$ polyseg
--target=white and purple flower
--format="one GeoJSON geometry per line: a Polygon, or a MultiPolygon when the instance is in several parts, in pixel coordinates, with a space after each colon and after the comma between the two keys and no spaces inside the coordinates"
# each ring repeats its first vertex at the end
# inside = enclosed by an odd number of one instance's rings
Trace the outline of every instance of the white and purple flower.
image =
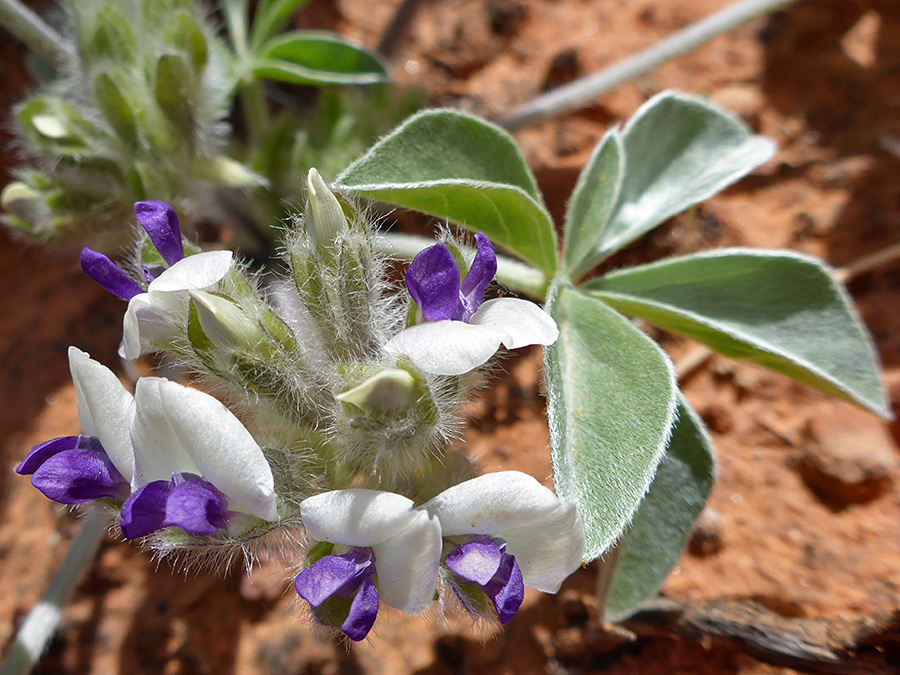
{"type": "Polygon", "coordinates": [[[363,640],[373,626],[381,602],[410,614],[420,614],[430,606],[436,588],[441,550],[440,526],[428,513],[416,509],[410,499],[394,493],[364,489],[349,489],[323,493],[306,499],[301,504],[301,518],[311,538],[330,547],[327,555],[311,557],[314,561],[295,578],[295,589],[312,607],[314,616],[320,623],[339,628],[353,641],[363,640]]]}
{"type": "Polygon", "coordinates": [[[81,253],[81,264],[83,271],[110,293],[129,302],[123,323],[123,338],[119,354],[124,358],[132,360],[153,349],[153,342],[166,344],[178,336],[178,317],[186,317],[189,303],[188,291],[209,288],[223,279],[232,267],[232,253],[228,251],[214,251],[185,256],[178,220],[171,206],[161,201],[143,201],[134,204],[136,217],[168,267],[161,265],[141,265],[142,282],[138,283],[112,262],[107,256],[85,247],[81,253]]]}
{"type": "Polygon", "coordinates": [[[550,345],[558,338],[558,330],[553,319],[534,303],[514,298],[501,298],[483,302],[484,291],[496,273],[497,263],[492,245],[484,234],[475,234],[477,249],[472,265],[462,282],[457,262],[443,241],[421,251],[412,261],[405,277],[406,285],[418,308],[419,323],[402,331],[387,342],[385,349],[388,354],[407,357],[419,370],[437,375],[461,375],[487,362],[502,345],[508,349],[516,349],[534,344],[550,345]]]}
{"type": "Polygon", "coordinates": [[[515,471],[506,471],[486,474],[451,487],[420,507],[439,521],[444,542],[444,562],[449,573],[444,577],[468,609],[477,611],[470,602],[470,592],[480,590],[492,601],[502,624],[508,623],[519,609],[527,587],[550,593],[557,592],[562,582],[582,564],[584,537],[582,521],[574,504],[556,495],[529,475],[515,471]]]}
{"type": "Polygon", "coordinates": [[[55,439],[35,446],[16,470],[21,474],[32,474],[32,483],[49,498],[67,505],[108,498],[121,503],[120,524],[124,537],[134,539],[167,527],[179,527],[191,534],[208,535],[246,521],[249,515],[273,522],[278,517],[273,475],[261,449],[241,422],[216,399],[204,393],[161,378],[140,378],[133,398],[110,370],[90,358],[87,354],[71,346],[69,358],[83,435],[55,439]]]}
{"type": "Polygon", "coordinates": [[[516,471],[488,474],[453,486],[418,508],[410,500],[394,493],[362,489],[332,491],[308,498],[301,505],[301,516],[311,538],[319,542],[310,555],[310,564],[295,580],[296,590],[311,606],[318,622],[339,628],[352,640],[362,640],[374,625],[380,601],[411,614],[420,614],[431,604],[443,564],[444,578],[469,610],[479,612],[478,604],[471,601],[477,592],[491,600],[502,623],[508,623],[520,608],[526,587],[556,593],[564,579],[581,565],[584,542],[582,520],[573,504],[555,495],[531,477],[516,471]]]}

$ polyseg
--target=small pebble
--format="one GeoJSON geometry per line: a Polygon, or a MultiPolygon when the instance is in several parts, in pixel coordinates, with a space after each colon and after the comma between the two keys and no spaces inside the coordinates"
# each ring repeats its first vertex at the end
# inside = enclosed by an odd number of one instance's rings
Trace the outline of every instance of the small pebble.
{"type": "Polygon", "coordinates": [[[703,510],[695,523],[689,539],[689,550],[691,554],[700,557],[705,557],[713,555],[721,550],[723,544],[722,539],[723,522],[720,514],[715,509],[708,507],[703,510]]]}
{"type": "Polygon", "coordinates": [[[846,405],[837,403],[818,412],[808,423],[800,461],[800,472],[807,484],[820,498],[838,507],[849,504],[867,502],[881,495],[891,485],[892,473],[898,468],[898,452],[895,442],[886,432],[884,423],[871,415],[846,405]]]}

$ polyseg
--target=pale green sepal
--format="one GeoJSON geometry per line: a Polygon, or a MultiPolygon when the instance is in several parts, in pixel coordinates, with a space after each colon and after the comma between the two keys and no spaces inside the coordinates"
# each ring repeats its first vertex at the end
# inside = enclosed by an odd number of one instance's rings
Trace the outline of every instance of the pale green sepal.
{"type": "Polygon", "coordinates": [[[253,352],[266,337],[258,322],[249,317],[231,300],[199,290],[193,290],[189,292],[192,303],[196,309],[198,319],[204,335],[215,345],[225,348],[253,352]]]}
{"type": "Polygon", "coordinates": [[[401,412],[408,409],[415,403],[418,393],[415,379],[411,373],[402,369],[385,369],[358,385],[336,396],[342,403],[349,404],[364,412],[371,413],[377,416],[401,412]]]}
{"type": "Polygon", "coordinates": [[[890,419],[891,415],[880,376],[878,358],[869,335],[860,320],[845,289],[836,282],[830,270],[815,258],[789,251],[732,248],[676,258],[620,271],[589,282],[583,289],[617,309],[675,333],[690,337],[729,357],[745,359],[767,367],[890,419]]]}
{"type": "Polygon", "coordinates": [[[618,559],[605,605],[605,619],[618,622],[634,612],[640,604],[654,595],[678,560],[689,536],[694,521],[705,505],[714,482],[715,463],[712,445],[701,421],[683,397],[679,394],[678,415],[666,453],[659,465],[654,479],[619,547],[618,559]]]}
{"type": "Polygon", "coordinates": [[[593,254],[585,260],[582,269],[588,269],[672,216],[714,195],[772,157],[776,148],[770,139],[755,134],[737,117],[700,98],[673,92],[662,92],[646,102],[628,122],[623,132],[625,171],[616,206],[603,230],[593,254]]]}
{"type": "Polygon", "coordinates": [[[199,179],[228,186],[252,188],[257,187],[268,187],[269,183],[268,179],[260,174],[250,170],[247,166],[240,162],[224,155],[215,155],[207,157],[198,157],[193,164],[194,173],[199,179]]]}
{"type": "Polygon", "coordinates": [[[624,151],[621,134],[617,127],[609,131],[596,146],[587,164],[581,172],[567,207],[563,255],[568,276],[574,280],[590,268],[582,263],[589,260],[604,232],[604,228],[616,203],[622,183],[624,171],[624,151]]]}
{"type": "Polygon", "coordinates": [[[675,417],[676,387],[672,364],[658,346],[617,312],[573,288],[555,284],[548,295],[548,307],[560,330],[558,341],[544,350],[555,491],[577,504],[585,526],[585,560],[597,558],[620,537],[650,485],[669,438],[675,417]]]}
{"type": "Polygon", "coordinates": [[[555,228],[543,202],[535,179],[514,140],[505,130],[480,118],[454,110],[439,109],[424,111],[414,115],[377,143],[365,154],[338,176],[334,187],[447,219],[474,231],[481,231],[495,243],[506,248],[532,263],[550,276],[556,268],[557,258],[555,228]]]}
{"type": "Polygon", "coordinates": [[[339,233],[348,227],[347,219],[339,202],[315,168],[311,168],[308,173],[307,179],[309,207],[306,211],[308,231],[318,246],[327,246],[332,244],[339,233]]]}

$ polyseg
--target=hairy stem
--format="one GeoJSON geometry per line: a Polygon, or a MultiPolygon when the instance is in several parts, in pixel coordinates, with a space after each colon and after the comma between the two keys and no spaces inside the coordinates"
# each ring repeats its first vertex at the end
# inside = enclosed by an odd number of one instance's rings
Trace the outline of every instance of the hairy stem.
{"type": "Polygon", "coordinates": [[[66,61],[68,53],[64,46],[64,42],[60,35],[49,26],[36,14],[17,0],[0,0],[0,23],[11,33],[31,50],[46,60],[57,70],[61,68],[66,61]]]}
{"type": "Polygon", "coordinates": [[[95,513],[86,517],[64,560],[41,599],[31,610],[19,629],[7,657],[0,670],[0,675],[24,675],[30,672],[51,640],[61,617],[63,608],[71,596],[87,567],[92,561],[106,530],[106,515],[95,513]]]}
{"type": "Polygon", "coordinates": [[[665,63],[694,50],[710,40],[743,24],[754,18],[791,4],[797,0],[743,0],[727,7],[712,15],[695,23],[646,49],[597,73],[579,79],[536,98],[524,105],[498,124],[512,130],[582,106],[599,96],[665,63]]]}

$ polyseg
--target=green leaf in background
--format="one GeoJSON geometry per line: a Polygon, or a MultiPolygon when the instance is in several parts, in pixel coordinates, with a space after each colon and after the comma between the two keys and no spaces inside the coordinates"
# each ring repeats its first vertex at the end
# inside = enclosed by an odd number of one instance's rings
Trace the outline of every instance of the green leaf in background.
{"type": "Polygon", "coordinates": [[[628,122],[622,134],[625,153],[625,173],[615,209],[602,229],[595,251],[585,262],[586,270],[680,211],[714,195],[772,157],[776,145],[769,139],[753,134],[745,124],[732,115],[703,100],[682,94],[663,92],[647,101],[628,122]]]}
{"type": "Polygon", "coordinates": [[[580,174],[568,205],[566,215],[563,259],[570,278],[575,280],[592,265],[582,265],[585,260],[589,260],[603,232],[603,226],[607,221],[615,205],[621,186],[623,175],[624,152],[621,135],[618,129],[611,129],[597,145],[587,164],[580,174]]]}
{"type": "Polygon", "coordinates": [[[715,464],[712,446],[701,421],[680,394],[677,418],[665,455],[659,465],[654,479],[619,547],[618,559],[605,605],[606,619],[618,622],[634,612],[638,606],[655,594],[678,560],[687,541],[694,521],[704,507],[714,482],[715,464]]]}
{"type": "Polygon", "coordinates": [[[641,318],[664,329],[700,341],[723,355],[753,361],[885,417],[890,417],[874,348],[846,293],[819,260],[794,252],[735,248],[719,250],[667,260],[624,270],[587,283],[584,290],[623,312],[641,318]]]}
{"type": "Polygon", "coordinates": [[[534,177],[512,137],[503,129],[480,118],[453,110],[427,110],[412,117],[376,144],[364,155],[338,176],[335,187],[449,220],[470,229],[484,232],[490,239],[522,257],[551,276],[556,266],[556,236],[552,220],[543,203],[534,177]]]}
{"type": "Polygon", "coordinates": [[[293,31],[280,36],[265,46],[254,64],[253,71],[257,76],[298,85],[348,84],[361,85],[383,82],[389,78],[385,67],[375,55],[346,41],[338,35],[322,31],[293,31]]]}
{"type": "Polygon", "coordinates": [[[296,11],[310,0],[261,0],[257,5],[257,9],[252,28],[252,34],[250,42],[251,51],[258,52],[267,40],[284,27],[296,11]]]}
{"type": "Polygon", "coordinates": [[[655,343],[614,310],[570,287],[553,287],[548,295],[549,310],[560,328],[559,340],[544,351],[555,492],[576,502],[585,524],[585,560],[591,560],[602,554],[621,535],[647,491],[667,443],[675,416],[676,386],[671,362],[655,343]]]}

